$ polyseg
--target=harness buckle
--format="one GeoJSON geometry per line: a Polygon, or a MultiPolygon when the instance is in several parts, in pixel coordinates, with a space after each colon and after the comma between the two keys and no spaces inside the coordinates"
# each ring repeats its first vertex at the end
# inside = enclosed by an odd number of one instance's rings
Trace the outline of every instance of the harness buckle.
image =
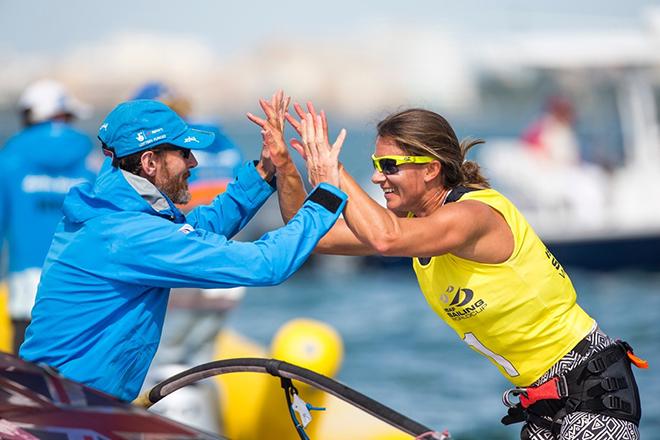
{"type": "Polygon", "coordinates": [[[564,409],[566,413],[570,413],[575,411],[580,407],[582,402],[579,399],[575,398],[567,398],[565,404],[564,409]]]}
{"type": "Polygon", "coordinates": [[[509,408],[513,408],[517,406],[520,402],[515,402],[511,400],[511,397],[527,396],[527,388],[513,388],[508,390],[503,393],[502,400],[503,404],[509,408]]]}
{"type": "Polygon", "coordinates": [[[559,398],[564,398],[568,396],[569,394],[569,390],[568,383],[566,377],[567,376],[562,375],[558,377],[558,378],[556,386],[557,386],[557,390],[559,398]]]}
{"type": "Polygon", "coordinates": [[[601,386],[605,391],[610,392],[616,391],[627,387],[627,383],[624,377],[619,378],[615,377],[606,377],[601,380],[601,386]]]}
{"type": "Polygon", "coordinates": [[[629,402],[622,399],[617,396],[611,395],[606,395],[601,400],[604,407],[611,410],[617,410],[622,411],[626,413],[632,413],[632,407],[629,402]]]}
{"type": "Polygon", "coordinates": [[[603,357],[601,356],[591,360],[587,363],[587,370],[591,373],[595,375],[599,374],[607,369],[607,366],[603,357]]]}

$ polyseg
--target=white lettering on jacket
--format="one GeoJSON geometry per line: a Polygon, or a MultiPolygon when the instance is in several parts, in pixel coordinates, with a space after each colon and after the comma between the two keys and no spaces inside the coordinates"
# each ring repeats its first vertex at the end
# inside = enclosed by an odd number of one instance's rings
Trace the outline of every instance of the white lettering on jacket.
{"type": "Polygon", "coordinates": [[[191,225],[186,223],[177,231],[183,232],[182,233],[187,235],[189,233],[194,231],[195,230],[191,225]]]}
{"type": "Polygon", "coordinates": [[[22,188],[23,192],[28,193],[49,192],[66,194],[72,186],[85,182],[87,179],[79,178],[56,177],[45,175],[26,175],[22,182],[22,188]]]}

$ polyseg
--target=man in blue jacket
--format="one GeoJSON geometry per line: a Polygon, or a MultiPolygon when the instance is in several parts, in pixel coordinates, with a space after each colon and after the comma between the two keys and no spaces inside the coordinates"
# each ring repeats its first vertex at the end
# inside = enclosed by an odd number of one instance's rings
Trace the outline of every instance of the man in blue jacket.
{"type": "Polygon", "coordinates": [[[66,194],[73,185],[87,181],[92,181],[95,173],[87,168],[86,159],[93,146],[89,137],[73,127],[70,122],[84,111],[84,106],[73,98],[61,84],[52,80],[40,80],[27,87],[19,101],[19,108],[24,128],[10,139],[0,152],[0,245],[6,239],[9,259],[7,281],[9,296],[9,309],[13,330],[13,345],[16,352],[22,342],[34,302],[42,266],[56,226],[61,218],[61,207],[66,194]]]}
{"type": "Polygon", "coordinates": [[[295,216],[286,226],[266,234],[255,242],[236,242],[229,239],[245,225],[273,192],[273,180],[263,162],[245,164],[232,184],[208,206],[200,206],[185,216],[173,205],[185,203],[190,197],[186,182],[196,161],[191,149],[204,149],[212,143],[214,134],[191,128],[167,106],[157,101],[137,100],[120,104],[107,116],[99,131],[99,138],[114,159],[107,159],[95,183],[74,187],[63,202],[64,217],[57,229],[45,263],[30,326],[20,352],[21,357],[55,367],[65,376],[87,384],[125,400],[132,400],[137,396],[160,340],[170,287],[220,288],[273,285],[283,282],[302,265],[323,235],[333,226],[346,202],[346,195],[336,187],[338,180],[318,185],[295,216]]]}

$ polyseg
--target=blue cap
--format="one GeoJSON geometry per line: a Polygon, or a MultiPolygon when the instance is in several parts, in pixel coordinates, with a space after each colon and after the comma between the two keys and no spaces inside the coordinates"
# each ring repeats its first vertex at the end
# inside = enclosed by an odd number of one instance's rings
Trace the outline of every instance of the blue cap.
{"type": "Polygon", "coordinates": [[[137,152],[153,148],[162,144],[171,144],[183,148],[198,150],[205,149],[213,143],[215,135],[211,132],[190,128],[185,121],[166,105],[158,101],[150,100],[134,100],[121,103],[110,112],[98,130],[98,138],[105,144],[114,151],[115,157],[121,158],[137,152]]]}

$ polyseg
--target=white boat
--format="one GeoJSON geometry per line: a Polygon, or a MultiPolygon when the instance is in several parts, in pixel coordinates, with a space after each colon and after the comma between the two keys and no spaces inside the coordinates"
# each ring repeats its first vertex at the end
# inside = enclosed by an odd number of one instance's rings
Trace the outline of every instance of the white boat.
{"type": "Polygon", "coordinates": [[[594,124],[601,132],[591,136],[595,143],[591,151],[610,158],[606,161],[550,161],[541,158],[520,139],[489,139],[479,153],[479,161],[495,187],[510,198],[522,211],[530,223],[562,264],[604,270],[623,268],[660,269],[660,99],[660,24],[647,31],[564,34],[518,40],[504,52],[498,51],[498,63],[519,74],[523,72],[543,77],[552,82],[564,96],[570,97],[581,119],[593,122],[600,116],[601,121],[594,124]],[[599,138],[612,145],[612,137],[618,138],[619,151],[604,151],[597,143],[599,138]]]}

